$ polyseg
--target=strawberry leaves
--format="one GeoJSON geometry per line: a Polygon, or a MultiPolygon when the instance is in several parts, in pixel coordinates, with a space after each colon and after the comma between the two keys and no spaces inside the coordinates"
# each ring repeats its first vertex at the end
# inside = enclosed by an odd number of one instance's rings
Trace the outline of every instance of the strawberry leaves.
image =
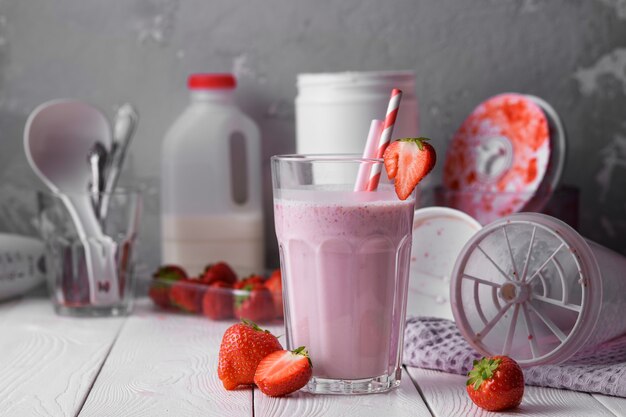
{"type": "Polygon", "coordinates": [[[305,346],[301,346],[291,351],[292,353],[296,355],[300,355],[306,357],[308,361],[310,366],[312,366],[312,363],[307,349],[305,346]]]}
{"type": "Polygon", "coordinates": [[[480,360],[474,360],[473,364],[474,368],[469,372],[468,377],[469,377],[466,384],[468,386],[472,385],[474,390],[478,390],[483,382],[487,380],[492,378],[500,363],[502,359],[487,358],[483,358],[480,360]]]}
{"type": "Polygon", "coordinates": [[[486,410],[493,411],[499,411],[512,408],[519,406],[522,400],[524,392],[524,378],[523,373],[519,365],[512,358],[505,356],[496,356],[488,358],[483,358],[474,362],[474,367],[468,374],[468,379],[466,383],[466,391],[471,400],[478,406],[486,410]]]}
{"type": "Polygon", "coordinates": [[[396,141],[403,142],[411,142],[415,143],[420,151],[424,151],[424,145],[426,141],[430,141],[430,139],[425,137],[420,137],[416,138],[405,138],[399,139],[396,141]]]}

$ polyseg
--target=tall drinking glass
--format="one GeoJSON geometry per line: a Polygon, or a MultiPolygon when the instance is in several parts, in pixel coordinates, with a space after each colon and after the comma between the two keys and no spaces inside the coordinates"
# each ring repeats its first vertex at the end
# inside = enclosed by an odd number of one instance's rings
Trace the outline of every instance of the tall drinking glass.
{"type": "Polygon", "coordinates": [[[376,191],[353,191],[359,167],[382,163],[382,160],[366,160],[354,155],[287,155],[272,157],[275,224],[283,274],[285,318],[287,344],[290,350],[304,345],[308,348],[313,365],[313,376],[306,388],[310,393],[331,394],[355,394],[383,392],[399,385],[401,376],[402,343],[406,305],[414,203],[414,196],[404,201],[399,200],[390,181],[382,181],[376,191]]]}

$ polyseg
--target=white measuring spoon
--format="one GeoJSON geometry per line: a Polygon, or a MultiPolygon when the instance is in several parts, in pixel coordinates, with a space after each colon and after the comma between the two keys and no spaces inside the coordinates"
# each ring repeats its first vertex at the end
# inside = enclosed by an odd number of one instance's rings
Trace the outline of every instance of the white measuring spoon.
{"type": "Polygon", "coordinates": [[[52,191],[58,194],[66,207],[74,223],[80,240],[84,247],[91,304],[95,306],[109,305],[119,301],[119,293],[115,258],[116,244],[110,237],[104,234],[93,206],[89,190],[89,186],[92,176],[87,156],[98,142],[108,150],[111,145],[111,132],[107,120],[99,110],[88,104],[74,100],[54,100],[38,106],[29,116],[24,131],[24,145],[27,158],[33,170],[52,191]]]}

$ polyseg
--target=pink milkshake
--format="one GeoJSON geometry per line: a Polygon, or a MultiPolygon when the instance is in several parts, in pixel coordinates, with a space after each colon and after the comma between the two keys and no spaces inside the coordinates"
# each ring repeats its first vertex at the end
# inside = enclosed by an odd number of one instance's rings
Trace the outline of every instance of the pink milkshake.
{"type": "MultiPolygon", "coordinates": [[[[338,381],[344,385],[336,390],[345,394],[347,382],[350,392],[372,392],[386,390],[398,384],[402,345],[402,335],[405,312],[414,204],[413,197],[400,202],[391,186],[381,184],[377,192],[353,192],[342,187],[314,186],[308,189],[282,189],[275,193],[274,206],[276,231],[279,244],[284,283],[287,342],[291,349],[304,345],[308,348],[313,364],[313,378],[308,390],[316,391],[315,384],[324,381],[338,381]],[[354,380],[367,380],[370,386],[360,391],[354,380]]],[[[327,386],[317,392],[336,392],[327,386]]]]}

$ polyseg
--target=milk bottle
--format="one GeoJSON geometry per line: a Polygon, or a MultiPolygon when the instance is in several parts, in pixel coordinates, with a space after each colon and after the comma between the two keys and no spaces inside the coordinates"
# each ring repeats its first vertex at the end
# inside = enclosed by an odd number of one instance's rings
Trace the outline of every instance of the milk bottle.
{"type": "Polygon", "coordinates": [[[206,264],[219,261],[226,261],[241,275],[261,272],[264,266],[263,227],[261,199],[260,135],[257,126],[235,105],[233,94],[237,82],[231,74],[192,74],[187,81],[192,102],[167,132],[162,146],[161,191],[162,262],[182,265],[190,274],[198,274],[206,264]]]}

